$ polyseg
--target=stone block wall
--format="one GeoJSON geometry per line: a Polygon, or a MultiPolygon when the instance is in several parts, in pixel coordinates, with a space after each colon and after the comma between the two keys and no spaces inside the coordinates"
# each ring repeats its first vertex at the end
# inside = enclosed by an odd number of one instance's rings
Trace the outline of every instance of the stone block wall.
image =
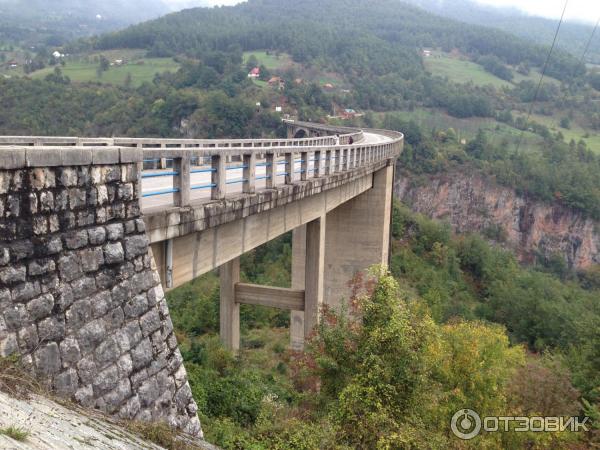
{"type": "Polygon", "coordinates": [[[140,190],[138,165],[143,155],[136,149],[102,148],[30,148],[0,149],[0,355],[19,354],[27,367],[59,394],[72,399],[84,406],[99,409],[122,418],[149,421],[165,421],[193,435],[202,435],[200,425],[158,274],[149,247],[139,203],[140,190]]]}

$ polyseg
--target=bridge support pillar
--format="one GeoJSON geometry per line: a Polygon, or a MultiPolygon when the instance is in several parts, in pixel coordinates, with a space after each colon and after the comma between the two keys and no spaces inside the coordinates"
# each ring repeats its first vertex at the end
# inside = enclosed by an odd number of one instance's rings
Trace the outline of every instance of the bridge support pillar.
{"type": "Polygon", "coordinates": [[[342,299],[348,301],[350,293],[349,282],[355,274],[375,264],[388,264],[392,193],[393,183],[393,164],[373,173],[373,188],[332,210],[327,215],[324,279],[324,296],[326,304],[334,308],[340,308],[342,299]]]}
{"type": "MultiPolygon", "coordinates": [[[[292,265],[291,288],[305,290],[305,275],[306,253],[306,225],[303,225],[293,230],[292,245],[292,265]]],[[[290,346],[292,350],[301,351],[304,345],[304,311],[291,311],[290,320],[290,346]]]]}
{"type": "Polygon", "coordinates": [[[240,347],[240,305],[236,302],[235,289],[236,283],[240,282],[240,259],[238,257],[222,265],[219,270],[220,284],[220,337],[222,342],[225,347],[234,351],[238,351],[240,347]]]}
{"type": "Polygon", "coordinates": [[[306,339],[310,336],[319,321],[320,311],[323,305],[324,293],[325,233],[326,229],[326,217],[323,216],[293,230],[292,255],[292,289],[305,290],[305,311],[291,311],[290,342],[292,350],[302,350],[306,339]]]}

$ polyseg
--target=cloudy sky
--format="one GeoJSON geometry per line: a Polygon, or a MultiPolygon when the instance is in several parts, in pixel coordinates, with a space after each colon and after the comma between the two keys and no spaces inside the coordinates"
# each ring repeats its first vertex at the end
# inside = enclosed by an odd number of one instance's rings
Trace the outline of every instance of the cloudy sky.
{"type": "MultiPolygon", "coordinates": [[[[498,6],[504,6],[515,7],[524,11],[530,14],[552,18],[559,18],[566,0],[475,0],[480,3],[498,6]]],[[[600,16],[600,2],[596,0],[569,0],[566,16],[568,20],[576,20],[595,23],[600,16]]]]}

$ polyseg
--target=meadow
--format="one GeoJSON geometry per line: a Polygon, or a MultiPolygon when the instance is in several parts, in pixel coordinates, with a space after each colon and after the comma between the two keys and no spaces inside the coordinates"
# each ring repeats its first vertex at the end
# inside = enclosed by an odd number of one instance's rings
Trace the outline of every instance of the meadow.
{"type": "MultiPolygon", "coordinates": [[[[426,69],[434,75],[443,77],[447,77],[450,81],[458,83],[472,83],[479,86],[484,86],[491,85],[498,89],[507,88],[511,88],[522,81],[532,81],[538,83],[541,74],[536,70],[531,70],[529,75],[523,75],[513,70],[513,80],[509,81],[503,80],[488,72],[481,66],[469,60],[465,57],[455,56],[441,52],[433,52],[431,56],[424,59],[426,69]]],[[[559,81],[549,77],[545,77],[545,82],[550,83],[560,84],[559,81]]]]}
{"type": "MultiPolygon", "coordinates": [[[[82,83],[87,82],[95,82],[120,86],[125,85],[130,80],[131,86],[136,87],[146,82],[152,82],[156,74],[167,72],[175,72],[181,66],[171,58],[147,58],[134,51],[122,51],[106,52],[102,54],[79,57],[67,58],[64,66],[60,66],[63,75],[67,76],[74,82],[82,83]],[[104,56],[112,63],[118,59],[124,60],[123,65],[113,65],[103,72],[98,72],[100,56],[104,56]]],[[[35,79],[41,79],[54,72],[54,67],[47,67],[29,75],[35,79]]]]}

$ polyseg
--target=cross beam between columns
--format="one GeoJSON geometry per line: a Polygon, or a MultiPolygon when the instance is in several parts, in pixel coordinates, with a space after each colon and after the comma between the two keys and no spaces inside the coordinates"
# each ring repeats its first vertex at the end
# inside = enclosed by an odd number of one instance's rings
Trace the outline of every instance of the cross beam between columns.
{"type": "Polygon", "coordinates": [[[304,311],[305,305],[305,294],[304,290],[273,287],[252,284],[240,283],[235,284],[235,303],[265,306],[286,310],[304,311]]]}

